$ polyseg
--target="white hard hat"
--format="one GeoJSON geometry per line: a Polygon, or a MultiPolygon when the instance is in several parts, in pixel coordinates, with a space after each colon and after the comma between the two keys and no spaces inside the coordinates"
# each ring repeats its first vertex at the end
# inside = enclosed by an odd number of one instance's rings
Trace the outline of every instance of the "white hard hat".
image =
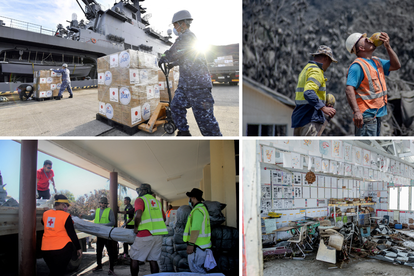
{"type": "Polygon", "coordinates": [[[31,86],[27,86],[26,89],[27,91],[31,91],[32,89],[32,87],[31,86]]]}
{"type": "Polygon", "coordinates": [[[181,10],[181,11],[176,12],[173,17],[172,22],[173,23],[183,20],[184,20],[188,19],[193,20],[189,11],[185,10],[181,10]]]}
{"type": "Polygon", "coordinates": [[[356,44],[359,40],[361,37],[365,37],[367,36],[365,32],[364,34],[358,33],[353,33],[347,38],[346,43],[346,47],[349,53],[355,53],[356,55],[356,50],[355,48],[356,44]]]}
{"type": "Polygon", "coordinates": [[[68,66],[66,63],[61,66],[67,68],[68,66]]]}

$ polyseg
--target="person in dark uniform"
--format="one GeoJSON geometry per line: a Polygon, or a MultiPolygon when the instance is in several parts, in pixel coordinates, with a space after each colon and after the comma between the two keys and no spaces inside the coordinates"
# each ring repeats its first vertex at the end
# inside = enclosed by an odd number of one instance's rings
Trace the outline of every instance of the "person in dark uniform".
{"type": "Polygon", "coordinates": [[[73,98],[73,93],[71,87],[70,72],[68,68],[67,69],[68,65],[66,63],[62,65],[62,69],[56,69],[58,70],[49,69],[52,71],[56,73],[61,73],[62,75],[62,81],[58,96],[57,95],[56,100],[60,100],[63,97],[62,94],[65,89],[67,89],[70,95],[68,98],[73,98]]]}
{"type": "Polygon", "coordinates": [[[174,33],[179,36],[170,49],[166,51],[159,61],[159,65],[166,63],[179,65],[179,73],[180,75],[178,87],[170,106],[173,120],[178,129],[177,136],[191,136],[186,116],[188,108],[192,108],[198,126],[203,136],[222,136],[218,123],[214,115],[214,100],[211,91],[212,87],[212,83],[205,56],[194,50],[194,46],[197,41],[196,36],[189,29],[193,19],[188,11],[183,10],[174,14],[172,21],[174,28],[174,33]]]}
{"type": "Polygon", "coordinates": [[[73,225],[73,221],[67,210],[70,205],[66,196],[62,195],[55,195],[55,199],[54,208],[43,213],[42,223],[44,226],[44,231],[41,248],[44,260],[49,268],[51,276],[57,276],[64,275],[73,253],[73,249],[75,246],[79,259],[82,255],[82,252],[80,244],[73,225]]]}
{"type": "Polygon", "coordinates": [[[20,100],[26,100],[30,98],[32,96],[33,92],[33,86],[29,84],[22,84],[18,86],[17,89],[19,96],[20,100]]]}
{"type": "MultiPolygon", "coordinates": [[[[125,227],[127,229],[134,229],[134,208],[131,204],[131,198],[129,197],[125,197],[124,200],[124,205],[126,206],[124,211],[120,211],[118,212],[124,214],[124,222],[123,227],[125,227]]],[[[124,258],[125,258],[129,257],[128,253],[128,249],[131,244],[125,243],[123,244],[124,248],[124,258]]]]}

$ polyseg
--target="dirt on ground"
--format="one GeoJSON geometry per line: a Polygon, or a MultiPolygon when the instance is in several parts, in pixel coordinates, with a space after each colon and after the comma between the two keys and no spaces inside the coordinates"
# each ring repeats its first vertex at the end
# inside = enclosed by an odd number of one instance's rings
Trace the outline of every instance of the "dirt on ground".
{"type": "Polygon", "coordinates": [[[395,265],[391,263],[379,261],[374,259],[366,259],[352,258],[348,263],[344,263],[341,269],[333,264],[319,261],[316,260],[316,254],[311,254],[313,255],[307,256],[305,260],[281,259],[276,259],[264,262],[264,276],[285,275],[294,276],[298,275],[303,276],[312,275],[323,276],[327,275],[332,276],[391,276],[414,275],[414,270],[412,267],[401,265],[395,265]]]}

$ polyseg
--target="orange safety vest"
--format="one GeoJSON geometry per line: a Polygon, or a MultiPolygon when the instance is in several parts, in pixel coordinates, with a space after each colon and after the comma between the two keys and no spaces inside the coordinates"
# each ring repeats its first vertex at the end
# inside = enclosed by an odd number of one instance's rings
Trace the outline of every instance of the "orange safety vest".
{"type": "Polygon", "coordinates": [[[377,109],[377,111],[382,107],[387,104],[387,90],[384,70],[380,61],[377,57],[372,57],[372,59],[375,63],[378,69],[378,71],[366,61],[362,58],[355,59],[351,66],[355,63],[359,64],[363,70],[364,74],[364,78],[361,83],[359,87],[355,91],[356,100],[359,108],[362,114],[369,109],[377,109]]]}
{"type": "Polygon", "coordinates": [[[170,209],[167,213],[167,216],[170,217],[171,210],[170,209]]]}
{"type": "Polygon", "coordinates": [[[44,228],[44,232],[42,242],[41,250],[57,250],[61,249],[66,246],[67,243],[72,241],[69,237],[65,228],[65,224],[68,217],[69,217],[69,213],[59,210],[49,210],[44,212],[43,216],[44,228]]]}

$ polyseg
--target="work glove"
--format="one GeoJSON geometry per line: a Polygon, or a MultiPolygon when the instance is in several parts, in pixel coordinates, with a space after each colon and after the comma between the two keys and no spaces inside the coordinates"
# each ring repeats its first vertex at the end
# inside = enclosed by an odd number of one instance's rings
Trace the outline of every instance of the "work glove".
{"type": "Polygon", "coordinates": [[[159,61],[158,64],[158,65],[160,68],[162,64],[167,62],[166,58],[164,57],[166,56],[162,56],[159,61]]]}

